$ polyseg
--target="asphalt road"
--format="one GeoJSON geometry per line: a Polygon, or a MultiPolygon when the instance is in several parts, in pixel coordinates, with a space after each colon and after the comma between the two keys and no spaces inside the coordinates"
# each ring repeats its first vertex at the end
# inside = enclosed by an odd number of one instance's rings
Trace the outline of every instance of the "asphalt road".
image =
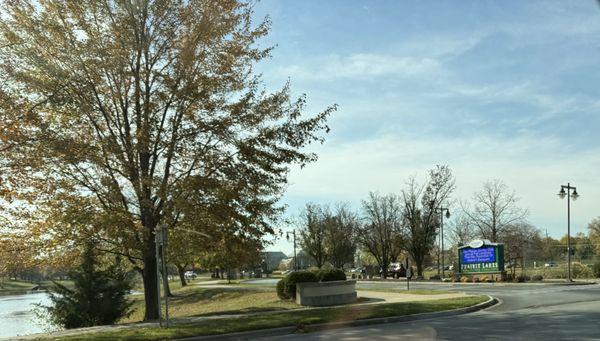
{"type": "MultiPolygon", "coordinates": [[[[304,334],[296,334],[270,338],[270,340],[381,340],[471,340],[490,339],[513,340],[600,340],[600,285],[514,284],[489,283],[473,284],[449,284],[411,283],[411,288],[462,291],[475,294],[486,294],[498,298],[501,302],[493,307],[474,313],[450,317],[409,322],[383,324],[361,327],[347,328],[304,334]]],[[[405,283],[362,283],[358,286],[364,290],[371,286],[385,286],[406,287],[405,283]]]]}

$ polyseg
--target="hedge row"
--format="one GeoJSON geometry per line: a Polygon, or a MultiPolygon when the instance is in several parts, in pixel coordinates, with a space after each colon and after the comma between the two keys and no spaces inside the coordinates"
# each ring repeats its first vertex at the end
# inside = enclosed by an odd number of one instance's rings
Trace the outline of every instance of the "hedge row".
{"type": "Polygon", "coordinates": [[[315,272],[315,273],[317,277],[320,282],[337,281],[338,281],[346,280],[346,275],[344,271],[340,269],[331,269],[327,270],[319,270],[315,272]]]}
{"type": "Polygon", "coordinates": [[[337,269],[333,269],[331,270],[319,270],[315,272],[305,271],[299,271],[293,272],[282,279],[277,284],[277,294],[280,299],[295,299],[296,293],[296,283],[315,282],[321,282],[347,280],[344,271],[337,269]]]}

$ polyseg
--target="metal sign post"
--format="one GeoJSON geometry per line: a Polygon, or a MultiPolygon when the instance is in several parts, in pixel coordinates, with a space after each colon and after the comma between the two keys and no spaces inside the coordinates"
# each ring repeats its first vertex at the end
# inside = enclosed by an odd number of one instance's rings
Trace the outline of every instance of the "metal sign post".
{"type": "Polygon", "coordinates": [[[162,229],[161,227],[162,236],[161,259],[163,272],[162,274],[163,278],[163,282],[165,306],[165,322],[167,329],[169,326],[169,301],[167,289],[168,287],[168,272],[166,259],[165,255],[165,251],[167,244],[167,229],[164,225],[162,229]]]}
{"type": "Polygon", "coordinates": [[[160,283],[160,274],[159,259],[160,261],[159,252],[159,248],[162,241],[162,234],[159,229],[155,229],[154,234],[155,232],[155,248],[156,270],[157,293],[158,301],[157,299],[158,307],[158,318],[159,326],[162,327],[162,310],[161,306],[160,283]]]}
{"type": "Polygon", "coordinates": [[[410,289],[410,279],[412,275],[410,264],[407,260],[407,268],[406,272],[407,284],[407,291],[411,290],[410,289]]]}

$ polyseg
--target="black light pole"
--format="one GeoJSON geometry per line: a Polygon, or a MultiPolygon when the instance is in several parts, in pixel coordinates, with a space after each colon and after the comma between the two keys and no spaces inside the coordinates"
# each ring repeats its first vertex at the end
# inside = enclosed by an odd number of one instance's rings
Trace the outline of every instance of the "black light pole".
{"type": "Polygon", "coordinates": [[[568,256],[568,281],[570,282],[572,281],[571,274],[571,249],[570,226],[570,199],[573,198],[574,202],[580,196],[577,192],[576,187],[572,186],[568,183],[567,185],[561,185],[561,189],[558,195],[562,199],[567,198],[567,207],[568,237],[568,246],[567,250],[568,256]],[[571,189],[573,191],[571,194],[571,189]]]}
{"type": "MultiPolygon", "coordinates": [[[[441,264],[442,272],[442,276],[441,278],[443,279],[445,274],[444,263],[444,246],[443,227],[444,215],[444,211],[446,212],[445,216],[447,217],[445,218],[450,218],[450,214],[449,209],[444,207],[441,207],[437,210],[439,210],[441,219],[440,230],[441,249],[440,251],[442,260],[441,264]]],[[[439,269],[438,272],[439,274],[439,269]]],[[[438,257],[439,258],[439,254],[438,257]]],[[[439,259],[438,260],[439,263],[439,259]]]]}
{"type": "MultiPolygon", "coordinates": [[[[294,256],[294,270],[297,271],[298,269],[297,259],[296,252],[296,238],[295,229],[293,229],[292,232],[293,238],[294,256]]],[[[289,230],[286,234],[286,237],[287,241],[290,241],[290,235],[289,230]]]]}

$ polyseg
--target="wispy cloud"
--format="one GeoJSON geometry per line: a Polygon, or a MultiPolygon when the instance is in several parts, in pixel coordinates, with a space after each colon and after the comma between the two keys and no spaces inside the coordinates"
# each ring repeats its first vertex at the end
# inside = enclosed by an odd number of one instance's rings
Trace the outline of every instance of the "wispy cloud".
{"type": "Polygon", "coordinates": [[[347,56],[331,55],[324,57],[311,59],[309,63],[298,65],[289,65],[280,67],[273,72],[282,77],[291,77],[292,79],[326,81],[348,78],[359,79],[378,77],[405,77],[426,76],[435,74],[440,72],[440,65],[437,60],[430,58],[398,57],[398,56],[363,53],[358,53],[347,56]]]}
{"type": "Polygon", "coordinates": [[[555,227],[554,222],[562,217],[562,206],[554,194],[561,183],[575,178],[579,187],[585,189],[587,200],[578,201],[578,215],[574,218],[579,231],[585,231],[585,225],[594,215],[594,197],[600,197],[600,183],[595,170],[600,168],[600,147],[575,153],[559,139],[549,137],[527,136],[506,140],[483,137],[467,138],[430,138],[417,140],[388,135],[374,139],[326,144],[319,149],[319,161],[301,170],[297,169],[293,171],[288,192],[288,203],[292,204],[294,213],[305,201],[330,202],[336,200],[353,202],[356,206],[370,191],[398,193],[405,185],[406,180],[413,175],[423,180],[427,170],[436,164],[449,164],[457,177],[457,190],[454,198],[470,199],[473,192],[479,190],[484,181],[496,178],[504,181],[522,197],[521,205],[530,209],[532,221],[547,227],[555,227]],[[568,167],[572,164],[585,164],[587,167],[568,167]],[[568,155],[568,159],[560,159],[564,155],[568,155]]]}

